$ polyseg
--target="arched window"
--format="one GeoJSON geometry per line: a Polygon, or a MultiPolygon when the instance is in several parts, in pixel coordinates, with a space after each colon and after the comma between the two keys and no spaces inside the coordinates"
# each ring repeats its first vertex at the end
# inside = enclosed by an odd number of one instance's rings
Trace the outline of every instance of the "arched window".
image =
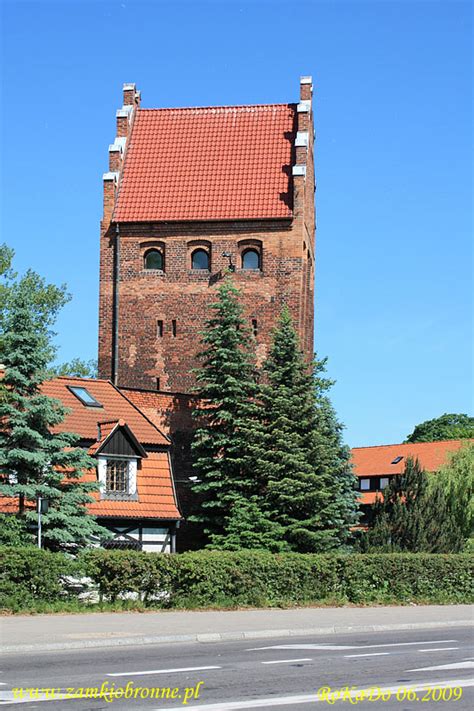
{"type": "Polygon", "coordinates": [[[260,253],[255,249],[248,249],[243,252],[242,257],[242,269],[253,270],[260,270],[260,253]]]}
{"type": "Polygon", "coordinates": [[[209,254],[206,250],[202,249],[196,249],[191,256],[191,265],[192,269],[201,270],[205,270],[209,271],[210,266],[209,263],[209,254]]]}
{"type": "Polygon", "coordinates": [[[145,253],[144,260],[144,265],[145,269],[156,270],[163,270],[164,266],[163,253],[156,249],[150,249],[145,253]]]}

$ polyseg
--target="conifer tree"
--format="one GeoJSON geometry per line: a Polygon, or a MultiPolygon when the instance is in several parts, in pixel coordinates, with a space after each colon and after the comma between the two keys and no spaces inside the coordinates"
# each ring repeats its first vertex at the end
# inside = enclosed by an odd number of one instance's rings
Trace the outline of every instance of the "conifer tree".
{"type": "MultiPolygon", "coordinates": [[[[200,356],[202,367],[196,372],[198,398],[201,404],[194,414],[199,423],[192,446],[195,473],[199,479],[193,488],[201,503],[199,510],[190,519],[202,525],[212,547],[225,547],[230,525],[233,545],[238,546],[238,531],[242,532],[255,522],[255,537],[265,537],[264,528],[272,525],[260,508],[259,499],[258,465],[261,449],[261,417],[257,394],[256,373],[251,351],[253,343],[243,316],[243,308],[239,300],[239,292],[228,275],[217,290],[218,298],[211,306],[211,315],[206,322],[202,338],[204,348],[200,356]],[[248,516],[248,509],[241,506],[243,500],[251,501],[256,517],[248,516]]],[[[242,539],[242,548],[247,546],[242,539]]]]}
{"type": "Polygon", "coordinates": [[[269,382],[262,386],[262,399],[264,408],[265,436],[262,470],[266,485],[266,496],[273,519],[285,528],[285,538],[293,550],[303,552],[317,552],[335,549],[347,540],[350,527],[357,520],[355,482],[349,463],[349,452],[342,442],[341,436],[342,426],[338,423],[327,393],[333,382],[324,377],[325,361],[315,361],[310,367],[304,360],[288,308],[284,308],[274,333],[273,343],[265,368],[269,382]]]}
{"type": "MultiPolygon", "coordinates": [[[[51,549],[68,548],[89,543],[92,536],[104,537],[108,533],[87,513],[86,504],[93,500],[89,492],[98,485],[82,481],[84,470],[93,466],[94,462],[81,447],[76,447],[79,437],[71,433],[58,433],[53,430],[64,420],[66,411],[60,402],[41,394],[40,386],[44,378],[48,362],[54,351],[49,330],[55,316],[43,300],[38,306],[37,292],[27,289],[32,277],[30,273],[18,283],[10,286],[3,315],[0,359],[5,369],[3,381],[7,395],[0,402],[0,471],[2,475],[0,491],[4,496],[17,498],[20,516],[35,526],[37,518],[34,507],[37,497],[41,496],[49,501],[49,512],[43,516],[43,544],[51,549]]],[[[57,298],[53,310],[59,307],[59,292],[54,292],[57,298]]],[[[51,287],[50,295],[56,287],[51,287]]]]}
{"type": "Polygon", "coordinates": [[[265,508],[265,503],[262,497],[254,496],[246,498],[237,494],[233,500],[231,512],[224,522],[222,533],[216,533],[212,535],[212,547],[221,550],[240,550],[244,549],[257,550],[265,550],[276,553],[290,550],[284,538],[284,529],[280,524],[272,520],[265,508]]]}
{"type": "Polygon", "coordinates": [[[442,553],[447,552],[456,552],[462,549],[464,539],[455,519],[450,510],[447,497],[440,481],[436,480],[435,475],[427,474],[420,465],[419,461],[408,458],[403,473],[394,477],[374,506],[373,526],[368,532],[363,547],[367,550],[371,550],[442,553]],[[429,482],[428,477],[434,477],[429,482]]]}

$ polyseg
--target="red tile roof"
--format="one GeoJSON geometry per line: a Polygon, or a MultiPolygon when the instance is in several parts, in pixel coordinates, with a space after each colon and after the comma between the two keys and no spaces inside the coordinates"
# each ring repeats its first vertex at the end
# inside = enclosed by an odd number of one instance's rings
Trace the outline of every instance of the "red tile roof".
{"type": "Polygon", "coordinates": [[[191,395],[141,390],[137,390],[130,388],[121,388],[128,398],[162,431],[168,435],[178,431],[184,430],[189,431],[196,427],[196,421],[191,414],[197,402],[191,395]]]}
{"type": "Polygon", "coordinates": [[[382,476],[404,472],[407,457],[417,458],[424,469],[431,472],[436,471],[447,462],[449,454],[457,450],[466,443],[466,440],[447,440],[445,441],[406,444],[397,444],[355,448],[351,449],[354,472],[359,477],[382,476]],[[390,463],[400,455],[404,458],[396,464],[390,463]]]}
{"type": "Polygon", "coordinates": [[[113,220],[119,222],[291,218],[292,201],[291,166],[295,132],[296,104],[273,104],[268,105],[164,109],[138,109],[130,137],[113,220]]]}
{"type": "Polygon", "coordinates": [[[169,440],[132,402],[109,381],[92,379],[65,377],[59,377],[43,383],[42,390],[45,394],[61,401],[70,411],[57,430],[75,432],[84,439],[97,439],[98,429],[98,423],[115,422],[122,420],[128,425],[142,445],[148,444],[155,445],[169,445],[169,440]],[[85,387],[96,400],[100,403],[102,407],[87,407],[69,390],[68,386],[85,387]]]}
{"type": "MultiPolygon", "coordinates": [[[[142,459],[137,472],[137,485],[138,499],[133,501],[100,500],[100,495],[98,491],[89,493],[96,501],[88,505],[89,512],[99,518],[142,518],[162,520],[175,520],[180,519],[181,515],[177,507],[176,498],[172,481],[170,465],[167,452],[149,452],[147,458],[142,459]]],[[[18,499],[0,496],[0,513],[16,513],[18,509],[18,499]]],[[[92,482],[97,482],[97,475],[95,470],[90,470],[84,473],[83,481],[92,482]]]]}
{"type": "MultiPolygon", "coordinates": [[[[114,517],[168,519],[177,519],[182,518],[178,510],[172,481],[169,461],[167,452],[149,452],[147,458],[142,459],[137,472],[137,483],[138,501],[123,501],[99,500],[98,491],[91,494],[97,502],[89,505],[90,512],[98,517],[114,517]]],[[[85,475],[86,480],[96,481],[95,471],[85,475]]]]}
{"type": "MultiPolygon", "coordinates": [[[[164,520],[175,520],[181,518],[176,501],[170,462],[168,456],[170,441],[134,404],[109,381],[68,377],[60,377],[43,383],[41,388],[43,393],[61,401],[70,411],[63,422],[57,427],[57,431],[67,431],[77,433],[82,439],[94,441],[89,450],[92,455],[117,426],[128,426],[133,434],[144,448],[162,446],[164,451],[147,451],[147,456],[142,458],[137,473],[137,484],[138,500],[132,501],[99,500],[99,492],[92,492],[95,502],[89,505],[90,512],[98,517],[141,518],[164,520]],[[68,386],[84,387],[103,407],[87,407],[69,390],[68,386]],[[101,438],[97,444],[98,424],[100,424],[101,438]]],[[[0,496],[0,512],[11,513],[18,511],[18,500],[0,496]]],[[[97,474],[94,469],[84,473],[84,481],[97,481],[97,474]]]]}

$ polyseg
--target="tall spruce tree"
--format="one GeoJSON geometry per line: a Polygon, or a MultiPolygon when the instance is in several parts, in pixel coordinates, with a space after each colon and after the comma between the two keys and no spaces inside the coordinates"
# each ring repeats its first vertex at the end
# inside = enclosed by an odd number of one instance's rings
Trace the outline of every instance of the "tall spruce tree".
{"type": "Polygon", "coordinates": [[[456,552],[462,549],[464,542],[463,535],[450,509],[448,499],[443,489],[441,482],[436,480],[435,475],[427,474],[422,468],[418,460],[410,458],[406,462],[403,474],[393,477],[388,486],[374,504],[374,515],[372,527],[363,538],[362,548],[369,551],[376,550],[402,552],[428,552],[437,553],[456,552]]]}
{"type": "Polygon", "coordinates": [[[49,295],[54,295],[53,307],[48,309],[45,294],[28,288],[34,282],[38,287],[44,282],[31,271],[17,283],[9,285],[2,320],[0,359],[5,369],[3,380],[6,395],[0,402],[0,494],[18,499],[19,515],[34,526],[37,519],[34,507],[37,497],[41,496],[49,501],[49,512],[43,516],[43,540],[46,547],[56,549],[90,543],[93,536],[104,537],[108,533],[87,513],[86,504],[93,500],[89,492],[98,486],[94,483],[83,482],[84,470],[93,466],[94,462],[81,447],[76,447],[79,437],[71,433],[59,433],[54,430],[63,421],[66,411],[61,403],[41,393],[40,386],[45,376],[47,365],[54,351],[49,330],[61,301],[60,292],[56,287],[46,288],[49,295]]]}
{"type": "Polygon", "coordinates": [[[266,485],[266,494],[272,518],[284,528],[285,538],[292,550],[303,552],[316,552],[333,550],[345,543],[349,535],[349,529],[357,520],[355,481],[349,462],[349,452],[342,442],[342,427],[338,422],[327,394],[332,382],[324,376],[325,361],[315,361],[310,367],[304,360],[288,308],[284,308],[274,333],[273,343],[265,368],[269,382],[262,387],[265,427],[265,445],[260,466],[266,485]]]}
{"type": "Polygon", "coordinates": [[[211,315],[202,334],[203,350],[200,356],[202,366],[196,373],[198,397],[201,405],[194,414],[199,423],[192,446],[195,473],[199,479],[193,488],[201,503],[198,511],[190,519],[202,525],[209,539],[209,546],[215,548],[246,548],[250,543],[256,547],[268,547],[268,540],[279,540],[280,528],[268,518],[260,496],[259,466],[262,444],[261,410],[257,397],[258,389],[252,353],[254,345],[243,316],[243,308],[239,300],[239,292],[228,275],[217,290],[218,298],[211,306],[211,315]],[[244,500],[248,505],[242,506],[244,500]]]}

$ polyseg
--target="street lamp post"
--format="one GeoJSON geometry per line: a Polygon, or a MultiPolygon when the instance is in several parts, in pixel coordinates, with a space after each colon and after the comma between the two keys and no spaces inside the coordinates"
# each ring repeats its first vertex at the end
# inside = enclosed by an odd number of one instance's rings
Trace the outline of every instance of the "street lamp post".
{"type": "Polygon", "coordinates": [[[38,525],[38,529],[37,542],[38,548],[41,549],[42,547],[42,514],[47,514],[49,507],[49,500],[45,499],[38,495],[37,500],[38,525]]]}

